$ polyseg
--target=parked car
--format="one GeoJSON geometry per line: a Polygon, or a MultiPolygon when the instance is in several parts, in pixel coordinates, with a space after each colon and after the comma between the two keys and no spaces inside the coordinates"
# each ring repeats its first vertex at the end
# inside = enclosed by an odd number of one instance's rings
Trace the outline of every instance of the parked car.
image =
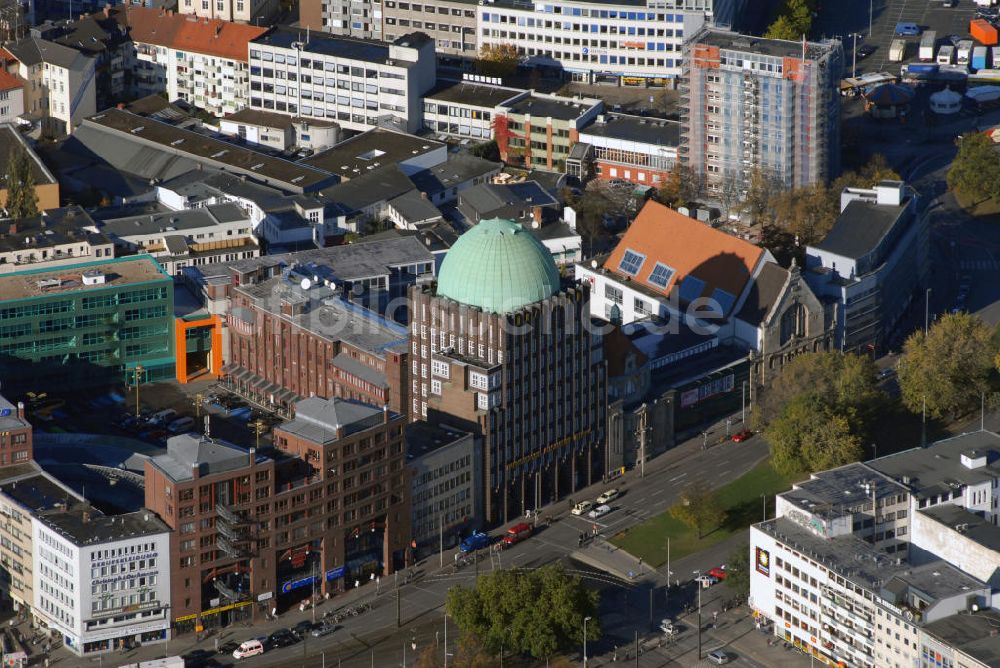
{"type": "Polygon", "coordinates": [[[869,44],[864,44],[859,46],[856,53],[858,59],[863,59],[871,55],[876,51],[877,47],[869,44]]]}
{"type": "Polygon", "coordinates": [[[240,643],[232,640],[221,644],[218,648],[218,654],[233,654],[234,650],[240,647],[240,643]]]}
{"type": "Polygon", "coordinates": [[[739,432],[738,432],[731,437],[732,442],[739,443],[747,440],[753,436],[753,432],[749,430],[744,430],[739,432]]]}
{"type": "Polygon", "coordinates": [[[616,499],[620,496],[620,490],[613,488],[608,490],[607,490],[599,496],[598,496],[596,500],[596,504],[601,505],[607,504],[616,499]]]}
{"type": "Polygon", "coordinates": [[[699,583],[700,583],[703,588],[707,588],[719,582],[719,578],[708,574],[704,574],[695,579],[699,583]]]}
{"type": "Polygon", "coordinates": [[[334,632],[338,627],[334,624],[323,624],[316,628],[315,627],[311,632],[312,637],[322,637],[330,634],[334,632]]]}
{"type": "Polygon", "coordinates": [[[727,575],[724,565],[720,567],[714,567],[708,571],[708,575],[716,578],[721,581],[726,579],[727,575]]]}
{"type": "Polygon", "coordinates": [[[461,541],[459,547],[461,552],[466,553],[475,551],[487,547],[490,541],[488,534],[476,530],[473,534],[461,541]]]}
{"type": "Polygon", "coordinates": [[[232,653],[233,658],[238,660],[265,653],[265,649],[263,643],[256,639],[244,641],[232,653]]]}
{"type": "Polygon", "coordinates": [[[571,513],[575,515],[582,515],[586,513],[592,509],[594,505],[593,501],[586,500],[578,503],[572,508],[571,513]]]}
{"type": "Polygon", "coordinates": [[[314,623],[309,620],[303,620],[292,627],[291,631],[297,636],[301,638],[314,629],[319,627],[320,623],[314,623]]]}
{"type": "Polygon", "coordinates": [[[727,653],[721,650],[713,650],[707,654],[707,659],[717,665],[723,665],[729,663],[731,659],[727,653]]]}
{"type": "Polygon", "coordinates": [[[881,381],[889,378],[893,376],[896,372],[892,367],[888,367],[883,369],[879,372],[878,377],[881,381]]]}
{"type": "Polygon", "coordinates": [[[299,639],[290,629],[279,629],[271,634],[267,639],[265,644],[270,647],[274,647],[279,648],[293,645],[299,641],[299,639]]]}
{"type": "Polygon", "coordinates": [[[195,426],[195,420],[191,417],[188,416],[184,417],[178,418],[168,423],[167,430],[172,434],[178,434],[189,431],[195,426]]]}
{"type": "Polygon", "coordinates": [[[680,630],[678,626],[673,623],[670,619],[663,619],[660,625],[660,629],[665,635],[669,636],[673,636],[677,634],[680,630]]]}
{"type": "Polygon", "coordinates": [[[599,505],[589,512],[587,516],[592,519],[596,519],[601,517],[611,512],[612,509],[609,505],[603,504],[599,505]]]}
{"type": "Polygon", "coordinates": [[[165,409],[155,413],[149,418],[148,423],[157,426],[166,425],[177,417],[177,411],[173,409],[165,409]]]}
{"type": "Polygon", "coordinates": [[[520,523],[508,529],[507,533],[503,536],[502,541],[505,546],[513,545],[531,536],[533,530],[531,525],[526,523],[520,523]]]}

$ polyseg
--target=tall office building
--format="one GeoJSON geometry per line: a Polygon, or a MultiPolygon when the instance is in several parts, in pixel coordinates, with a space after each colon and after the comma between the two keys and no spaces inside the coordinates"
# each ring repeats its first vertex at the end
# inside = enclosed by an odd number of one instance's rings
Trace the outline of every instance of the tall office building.
{"type": "Polygon", "coordinates": [[[495,524],[559,499],[600,479],[606,469],[606,373],[600,333],[590,331],[587,287],[562,281],[548,250],[526,230],[509,220],[495,219],[481,221],[457,240],[443,262],[437,285],[411,287],[410,353],[412,361],[411,418],[451,424],[482,436],[485,521],[495,524]]]}
{"type": "Polygon", "coordinates": [[[737,194],[746,191],[753,173],[759,169],[785,187],[797,187],[828,180],[839,172],[839,87],[843,65],[843,52],[839,41],[797,42],[756,38],[705,27],[686,44],[685,70],[681,92],[682,123],[680,158],[702,180],[707,197],[717,196],[729,188],[737,194]]]}

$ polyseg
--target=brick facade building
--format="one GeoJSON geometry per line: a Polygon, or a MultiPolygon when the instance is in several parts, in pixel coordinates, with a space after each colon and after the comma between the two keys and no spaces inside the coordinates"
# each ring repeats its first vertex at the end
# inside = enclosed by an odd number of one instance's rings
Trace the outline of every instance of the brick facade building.
{"type": "Polygon", "coordinates": [[[589,331],[589,294],[585,286],[562,283],[549,252],[522,227],[505,219],[484,220],[461,237],[446,256],[436,289],[426,286],[411,288],[410,353],[412,357],[411,418],[453,424],[483,437],[484,516],[488,523],[500,523],[565,496],[602,478],[606,468],[606,373],[600,334],[589,331]]]}
{"type": "Polygon", "coordinates": [[[145,472],[146,504],[173,529],[170,545],[172,620],[178,633],[252,619],[273,608],[284,610],[311,596],[337,593],[375,575],[387,575],[405,563],[410,538],[409,483],[403,447],[405,417],[389,410],[346,401],[313,398],[298,403],[295,419],[275,429],[275,449],[270,456],[191,433],[169,439],[167,453],[147,460],[145,472]]]}

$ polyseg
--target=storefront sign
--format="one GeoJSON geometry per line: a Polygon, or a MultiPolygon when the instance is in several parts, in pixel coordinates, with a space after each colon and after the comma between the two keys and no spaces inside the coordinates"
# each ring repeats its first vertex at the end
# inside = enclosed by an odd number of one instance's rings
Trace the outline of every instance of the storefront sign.
{"type": "Polygon", "coordinates": [[[769,552],[758,546],[755,551],[756,556],[755,560],[755,564],[757,572],[769,578],[770,567],[769,552]]]}
{"type": "Polygon", "coordinates": [[[345,577],[346,570],[345,566],[340,566],[326,572],[326,577],[327,581],[331,581],[345,577]]]}
{"type": "Polygon", "coordinates": [[[262,602],[268,600],[270,600],[273,596],[273,592],[266,592],[259,595],[258,594],[257,600],[258,602],[262,602]]]}
{"type": "Polygon", "coordinates": [[[315,579],[312,575],[308,577],[289,581],[282,584],[280,588],[281,593],[288,593],[293,590],[298,589],[312,585],[315,579]]]}

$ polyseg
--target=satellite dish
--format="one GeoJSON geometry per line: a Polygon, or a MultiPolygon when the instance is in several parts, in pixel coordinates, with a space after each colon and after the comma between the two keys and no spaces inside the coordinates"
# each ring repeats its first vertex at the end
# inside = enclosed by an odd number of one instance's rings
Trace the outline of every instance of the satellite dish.
{"type": "Polygon", "coordinates": [[[309,290],[312,284],[311,280],[308,278],[303,278],[300,283],[300,286],[302,290],[309,290]]]}
{"type": "Polygon", "coordinates": [[[598,268],[598,264],[596,260],[592,260],[591,263],[591,265],[592,269],[596,269],[598,268]]]}

